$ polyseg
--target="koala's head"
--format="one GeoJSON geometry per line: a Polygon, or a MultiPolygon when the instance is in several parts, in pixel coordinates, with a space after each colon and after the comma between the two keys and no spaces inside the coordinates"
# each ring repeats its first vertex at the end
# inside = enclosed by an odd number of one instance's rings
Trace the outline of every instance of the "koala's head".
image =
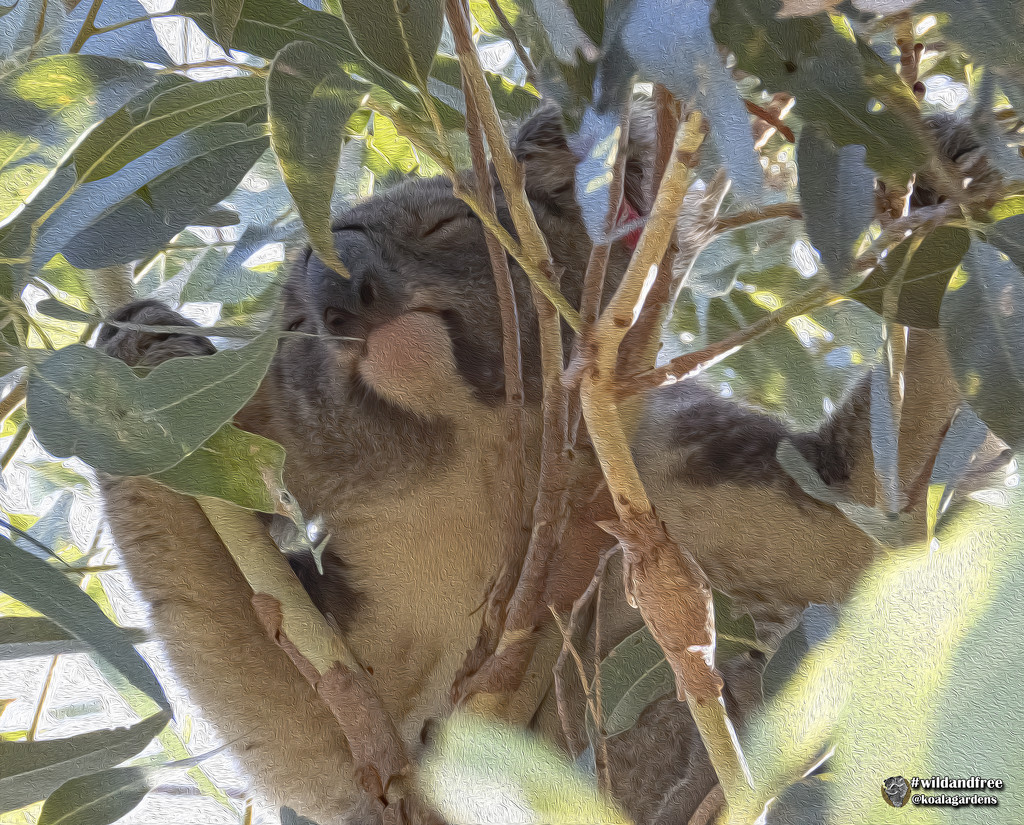
{"type": "MultiPolygon", "coordinates": [[[[311,382],[318,388],[317,397],[340,407],[351,404],[394,405],[419,417],[458,416],[475,405],[495,406],[505,400],[500,310],[481,220],[454,194],[450,180],[438,178],[410,181],[374,197],[338,216],[333,226],[335,249],[352,277],[344,279],[308,250],[297,263],[286,286],[284,326],[307,335],[287,337],[282,347],[291,369],[279,377],[295,386],[295,395],[311,382]]],[[[570,150],[558,111],[547,106],[523,126],[513,146],[524,168],[527,192],[562,278],[561,289],[571,302],[578,303],[591,246],[574,193],[576,156],[570,150]]],[[[539,344],[536,317],[527,276],[510,260],[517,303],[527,400],[540,398],[539,344]]],[[[631,163],[630,178],[635,210],[644,211],[637,182],[642,174],[640,161],[631,163]]],[[[615,282],[629,256],[625,249],[616,249],[607,280],[615,282]]],[[[500,190],[496,194],[499,218],[508,230],[513,228],[500,190]]]]}

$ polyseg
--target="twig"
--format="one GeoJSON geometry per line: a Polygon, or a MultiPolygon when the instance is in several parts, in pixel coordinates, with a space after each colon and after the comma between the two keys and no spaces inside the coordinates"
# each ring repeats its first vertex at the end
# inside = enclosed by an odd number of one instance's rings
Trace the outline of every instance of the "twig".
{"type": "MultiPolygon", "coordinates": [[[[506,253],[493,233],[485,227],[484,234],[492,269],[501,317],[503,363],[505,380],[505,399],[509,414],[508,441],[513,459],[500,471],[505,473],[504,484],[512,496],[508,514],[512,523],[506,525],[506,532],[512,543],[513,554],[488,597],[488,604],[497,607],[497,615],[491,609],[485,613],[477,646],[491,653],[497,645],[500,632],[506,617],[507,606],[515,589],[528,546],[530,531],[530,516],[525,501],[526,477],[526,461],[524,435],[526,424],[525,394],[523,382],[519,320],[514,287],[506,253]]],[[[488,213],[494,213],[495,205],[492,182],[476,100],[465,78],[463,70],[463,87],[466,104],[466,124],[478,198],[488,213]]]]}
{"type": "MultiPolygon", "coordinates": [[[[564,681],[562,677],[571,641],[578,630],[580,618],[594,596],[600,582],[604,577],[606,566],[612,555],[620,549],[616,544],[601,555],[591,581],[585,590],[573,603],[567,626],[563,629],[559,623],[563,638],[563,646],[553,670],[556,694],[556,704],[566,740],[570,748],[575,750],[573,757],[578,756],[579,750],[570,716],[566,698],[564,694],[564,681]]],[[[602,717],[594,714],[595,724],[600,725],[602,717]]],[[[557,612],[552,604],[548,607],[557,619],[557,612]]],[[[590,693],[585,680],[583,686],[585,692],[590,693]]],[[[601,652],[598,646],[595,655],[599,657],[601,652]]]]}
{"type": "Polygon", "coordinates": [[[273,544],[255,517],[238,507],[216,499],[201,496],[197,501],[254,592],[253,604],[268,633],[287,653],[303,676],[310,682],[337,720],[348,742],[354,763],[354,779],[372,799],[388,799],[388,807],[399,804],[406,791],[406,780],[411,771],[410,762],[393,723],[366,679],[362,667],[342,639],[327,623],[291,570],[286,558],[273,544]]]}
{"type": "Polygon", "coordinates": [[[782,121],[777,114],[748,100],[744,100],[745,106],[749,113],[753,114],[773,127],[789,142],[795,143],[795,136],[791,129],[782,121]]]}
{"type": "Polygon", "coordinates": [[[760,222],[779,218],[802,219],[803,214],[799,203],[786,202],[758,207],[734,214],[721,216],[716,220],[713,230],[716,235],[727,231],[743,227],[760,222]]]}
{"type": "Polygon", "coordinates": [[[8,416],[25,401],[28,380],[25,376],[13,387],[9,393],[0,400],[0,422],[4,421],[8,416]]]}
{"type": "Polygon", "coordinates": [[[526,71],[527,80],[530,84],[539,89],[539,74],[529,54],[523,45],[517,33],[505,14],[497,0],[487,0],[492,11],[512,45],[519,59],[526,71]]]}
{"type": "MultiPolygon", "coordinates": [[[[599,717],[590,692],[586,671],[581,657],[572,641],[572,636],[568,628],[564,625],[553,605],[548,607],[563,639],[562,652],[559,656],[557,668],[561,671],[564,667],[566,654],[571,655],[577,668],[577,674],[584,691],[587,708],[596,724],[599,724],[599,717]]],[[[568,716],[568,710],[565,704],[563,695],[562,700],[558,700],[560,718],[565,732],[571,730],[571,722],[568,716]]],[[[556,674],[556,686],[560,680],[556,674]]],[[[567,742],[571,741],[567,733],[567,742]]]]}
{"type": "Polygon", "coordinates": [[[26,734],[26,741],[30,742],[34,741],[40,724],[45,703],[52,685],[55,669],[59,659],[59,654],[53,656],[50,661],[34,714],[29,728],[26,734]]]}
{"type": "MultiPolygon", "coordinates": [[[[563,353],[559,318],[553,303],[542,299],[553,293],[562,298],[548,248],[525,193],[523,171],[510,150],[470,33],[468,10],[463,0],[446,0],[446,10],[463,73],[466,98],[473,98],[501,186],[525,257],[544,277],[530,280],[538,318],[543,382],[543,429],[538,496],[534,507],[532,535],[517,585],[509,603],[504,629],[492,656],[454,692],[463,700],[476,693],[513,692],[520,686],[537,643],[536,629],[550,561],[560,543],[568,515],[569,464],[567,454],[567,427],[568,395],[562,381],[563,353]]],[[[573,312],[578,329],[580,316],[573,312]]]]}
{"type": "Polygon", "coordinates": [[[792,319],[829,303],[837,297],[826,287],[816,287],[800,298],[770,313],[747,327],[736,332],[719,342],[710,345],[697,352],[679,356],[656,368],[617,381],[616,392],[619,399],[682,380],[705,369],[750,342],[792,319]]]}
{"type": "MultiPolygon", "coordinates": [[[[631,329],[627,332],[620,345],[616,371],[626,373],[633,372],[654,365],[660,342],[660,332],[669,305],[677,232],[673,232],[672,239],[667,246],[658,265],[657,272],[644,300],[644,304],[631,329]]],[[[678,130],[680,118],[680,107],[672,95],[666,90],[658,87],[655,97],[657,108],[656,186],[659,191],[661,183],[672,157],[675,136],[678,130]]],[[[691,168],[695,163],[696,150],[683,158],[684,163],[691,168]]],[[[627,426],[627,433],[632,427],[632,422],[624,422],[627,426]]]]}
{"type": "Polygon", "coordinates": [[[94,24],[97,16],[102,4],[103,0],[93,0],[81,27],[75,39],[68,50],[68,54],[74,54],[79,52],[84,44],[96,31],[94,24]]]}
{"type": "Polygon", "coordinates": [[[578,313],[570,307],[555,285],[557,280],[545,238],[538,225],[525,192],[523,171],[510,150],[477,52],[470,33],[469,13],[463,0],[446,0],[446,14],[454,37],[456,50],[469,89],[476,99],[478,111],[494,164],[516,232],[519,236],[524,268],[531,277],[531,284],[553,303],[574,330],[579,331],[580,321],[578,313]]]}

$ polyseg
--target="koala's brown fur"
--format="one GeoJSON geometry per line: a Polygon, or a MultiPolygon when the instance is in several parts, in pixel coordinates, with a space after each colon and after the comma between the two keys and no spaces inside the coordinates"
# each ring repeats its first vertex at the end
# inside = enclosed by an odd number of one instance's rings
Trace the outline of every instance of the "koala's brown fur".
{"type": "MultiPolygon", "coordinates": [[[[283,326],[308,334],[285,336],[259,392],[237,417],[238,424],[286,447],[285,482],[307,515],[321,517],[330,536],[323,578],[307,560],[296,559],[296,570],[322,610],[338,624],[415,756],[427,723],[450,712],[449,687],[479,629],[478,607],[489,583],[511,552],[501,529],[511,497],[498,470],[508,451],[499,314],[481,223],[453,193],[451,183],[441,178],[409,182],[341,214],[335,226],[336,247],[352,278],[345,282],[307,251],[285,286],[283,326]]],[[[876,553],[874,545],[835,509],[809,498],[782,472],[774,453],[781,440],[790,437],[827,483],[874,495],[865,396],[856,396],[816,433],[794,435],[778,422],[685,384],[655,393],[636,439],[635,455],[659,512],[676,540],[695,554],[715,586],[737,597],[766,626],[786,626],[807,602],[839,601],[876,553]]],[[[324,824],[361,818],[347,749],[330,714],[281,649],[267,637],[252,608],[250,590],[197,504],[149,480],[104,478],[102,484],[112,531],[177,673],[268,798],[324,824]]],[[[668,699],[648,711],[640,726],[610,742],[614,787],[637,821],[685,819],[715,781],[684,704],[668,699]]],[[[522,129],[515,150],[526,171],[527,190],[570,301],[577,303],[591,247],[574,194],[572,158],[556,114],[545,110],[522,129]]],[[[513,264],[527,400],[528,490],[534,490],[538,458],[540,377],[536,317],[526,276],[513,264]]],[[[199,335],[148,335],[107,326],[99,343],[131,364],[154,365],[170,357],[213,351],[199,335]]],[[[641,623],[609,578],[605,651],[641,623]]],[[[123,309],[113,320],[181,325],[184,319],[158,304],[143,302],[123,309]]],[[[609,266],[609,289],[622,274],[630,252],[616,245],[609,266]]],[[[630,166],[631,196],[640,212],[642,168],[630,166]]],[[[538,715],[538,726],[553,732],[550,697],[538,715]]],[[[946,374],[941,347],[931,347],[935,371],[946,374]]],[[[947,422],[951,407],[932,416],[947,422]]],[[[740,662],[739,673],[757,664],[740,662]]]]}

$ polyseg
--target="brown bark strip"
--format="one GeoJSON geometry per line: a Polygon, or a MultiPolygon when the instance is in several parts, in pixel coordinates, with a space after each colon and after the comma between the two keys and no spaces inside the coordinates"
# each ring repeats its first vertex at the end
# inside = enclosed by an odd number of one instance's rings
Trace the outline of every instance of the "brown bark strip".
{"type": "Polygon", "coordinates": [[[795,136],[791,129],[779,118],[777,114],[748,100],[744,100],[745,106],[748,112],[756,116],[776,129],[788,142],[795,143],[795,136]]]}

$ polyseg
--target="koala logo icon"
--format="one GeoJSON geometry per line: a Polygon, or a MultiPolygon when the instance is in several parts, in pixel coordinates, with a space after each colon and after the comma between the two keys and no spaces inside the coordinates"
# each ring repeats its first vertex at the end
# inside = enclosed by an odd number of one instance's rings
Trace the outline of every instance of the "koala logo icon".
{"type": "Polygon", "coordinates": [[[885,801],[891,806],[897,808],[903,807],[906,802],[909,791],[909,786],[907,780],[901,776],[896,776],[885,779],[882,785],[882,791],[885,801]]]}

